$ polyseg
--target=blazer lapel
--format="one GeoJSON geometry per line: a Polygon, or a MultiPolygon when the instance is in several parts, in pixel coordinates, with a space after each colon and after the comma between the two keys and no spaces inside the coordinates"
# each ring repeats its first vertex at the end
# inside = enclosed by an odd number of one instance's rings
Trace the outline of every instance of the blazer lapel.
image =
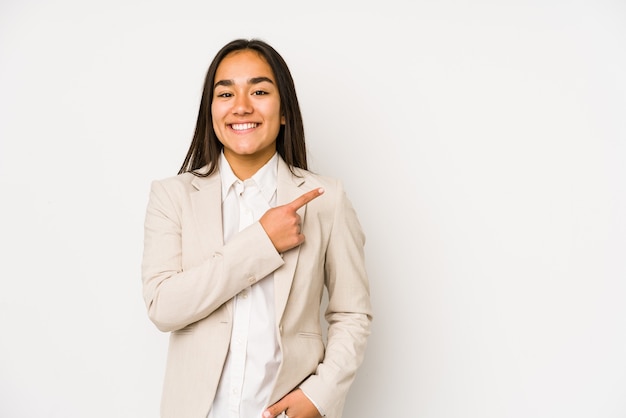
{"type": "Polygon", "coordinates": [[[192,185],[198,190],[191,195],[191,204],[193,213],[197,226],[197,233],[202,246],[202,253],[209,254],[216,249],[223,246],[223,237],[221,183],[219,173],[217,171],[208,177],[195,177],[192,181],[192,185]]]}
{"type": "MultiPolygon", "coordinates": [[[[284,265],[274,272],[275,302],[277,320],[279,323],[284,311],[291,288],[298,259],[300,250],[300,246],[288,251],[283,254],[284,265]]],[[[305,182],[304,178],[295,177],[290,171],[286,163],[279,157],[278,173],[277,176],[277,206],[286,204],[292,201],[301,195],[304,191],[301,187],[305,182]]],[[[306,205],[297,211],[301,218],[304,223],[306,205]]]]}
{"type": "MultiPolygon", "coordinates": [[[[224,245],[223,234],[222,203],[222,190],[221,179],[218,170],[207,177],[195,177],[192,181],[192,185],[198,190],[191,197],[191,205],[197,228],[197,235],[202,247],[202,253],[207,257],[214,251],[224,245]]],[[[226,303],[226,310],[224,314],[223,322],[229,322],[232,315],[233,305],[232,300],[226,303]]]]}

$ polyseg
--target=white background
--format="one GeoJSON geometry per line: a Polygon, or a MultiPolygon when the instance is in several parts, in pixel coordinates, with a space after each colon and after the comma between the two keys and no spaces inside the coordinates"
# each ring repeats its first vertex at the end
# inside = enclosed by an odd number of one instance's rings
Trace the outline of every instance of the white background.
{"type": "Polygon", "coordinates": [[[212,57],[223,44],[237,37],[260,37],[275,46],[291,67],[302,107],[312,170],[343,179],[368,236],[367,253],[375,318],[366,358],[348,399],[344,417],[493,418],[624,418],[626,412],[626,2],[604,0],[307,2],[239,1],[155,1],[3,0],[0,4],[0,417],[157,418],[167,340],[148,320],[141,295],[140,270],[144,215],[150,180],[176,174],[191,140],[204,76],[212,57]]]}

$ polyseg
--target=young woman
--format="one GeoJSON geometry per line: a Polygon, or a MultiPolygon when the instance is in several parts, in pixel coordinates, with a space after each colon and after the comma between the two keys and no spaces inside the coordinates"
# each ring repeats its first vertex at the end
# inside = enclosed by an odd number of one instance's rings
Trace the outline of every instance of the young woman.
{"type": "Polygon", "coordinates": [[[161,407],[163,418],[241,418],[286,416],[290,418],[341,417],[347,393],[363,360],[371,319],[369,287],[364,261],[364,234],[340,181],[308,172],[303,124],[292,77],[285,62],[276,50],[263,41],[238,39],[226,44],[216,55],[207,72],[195,133],[181,169],[177,176],[153,182],[146,214],[144,252],[142,266],[143,293],[149,316],[160,330],[171,333],[161,407]],[[320,311],[324,288],[328,293],[326,342],[323,337],[320,311]]]}

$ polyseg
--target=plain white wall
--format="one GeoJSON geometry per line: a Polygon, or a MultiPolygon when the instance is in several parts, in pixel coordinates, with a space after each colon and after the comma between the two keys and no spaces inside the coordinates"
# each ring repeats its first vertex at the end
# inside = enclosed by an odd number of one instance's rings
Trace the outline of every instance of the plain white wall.
{"type": "Polygon", "coordinates": [[[292,69],[304,115],[312,169],[343,179],[368,236],[367,252],[375,319],[366,359],[348,399],[345,418],[402,417],[439,418],[626,417],[626,184],[626,4],[620,1],[495,1],[267,2],[4,0],[0,3],[0,332],[0,417],[145,418],[157,417],[167,340],[147,319],[141,295],[140,272],[144,214],[150,180],[176,174],[193,132],[204,74],[216,50],[235,37],[261,37],[277,47],[292,69]]]}

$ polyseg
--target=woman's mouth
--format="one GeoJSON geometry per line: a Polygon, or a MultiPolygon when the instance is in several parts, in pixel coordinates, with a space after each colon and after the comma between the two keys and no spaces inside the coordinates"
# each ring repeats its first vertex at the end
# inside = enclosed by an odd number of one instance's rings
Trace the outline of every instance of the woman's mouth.
{"type": "Polygon", "coordinates": [[[250,129],[257,127],[258,124],[256,123],[239,123],[237,124],[231,124],[231,128],[234,130],[239,131],[250,129]]]}

